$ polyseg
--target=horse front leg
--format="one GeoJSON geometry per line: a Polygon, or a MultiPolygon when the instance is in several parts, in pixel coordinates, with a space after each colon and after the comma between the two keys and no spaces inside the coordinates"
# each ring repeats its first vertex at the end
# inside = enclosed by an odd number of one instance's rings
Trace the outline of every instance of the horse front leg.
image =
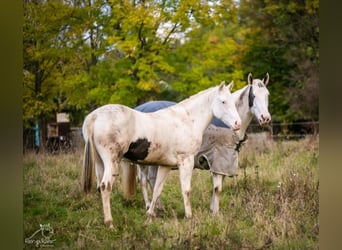
{"type": "Polygon", "coordinates": [[[194,163],[194,158],[193,156],[184,160],[179,166],[179,175],[181,186],[182,194],[184,203],[185,213],[185,217],[187,218],[191,218],[192,216],[191,206],[190,202],[191,186],[191,181],[194,163]]]}
{"type": "Polygon", "coordinates": [[[212,173],[213,185],[213,193],[210,206],[210,209],[213,214],[215,214],[219,212],[219,198],[220,194],[222,191],[222,187],[223,175],[219,174],[212,173]]]}
{"type": "Polygon", "coordinates": [[[138,166],[139,173],[138,176],[140,183],[143,195],[143,196],[145,203],[146,210],[148,210],[150,206],[150,201],[148,196],[147,183],[148,168],[151,166],[139,165],[138,166]]]}
{"type": "Polygon", "coordinates": [[[170,167],[160,166],[159,167],[157,173],[156,182],[154,186],[152,200],[149,208],[147,212],[148,218],[149,216],[148,221],[150,221],[152,217],[155,217],[154,209],[156,202],[158,199],[162,191],[164,184],[171,169],[170,167]]]}

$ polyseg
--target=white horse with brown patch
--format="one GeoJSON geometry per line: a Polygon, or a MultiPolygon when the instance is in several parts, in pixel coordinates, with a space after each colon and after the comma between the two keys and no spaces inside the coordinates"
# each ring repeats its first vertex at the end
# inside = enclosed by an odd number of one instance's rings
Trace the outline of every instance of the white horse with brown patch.
{"type": "MultiPolygon", "coordinates": [[[[85,142],[84,164],[82,178],[82,184],[84,192],[90,192],[92,172],[95,166],[97,185],[101,192],[105,224],[113,229],[113,223],[110,204],[110,196],[113,183],[119,172],[119,164],[122,158],[126,158],[136,163],[151,165],[160,165],[156,180],[151,203],[147,213],[149,218],[153,217],[155,204],[161,193],[165,181],[171,168],[175,166],[179,168],[181,188],[183,197],[186,218],[190,218],[192,214],[190,203],[191,180],[194,163],[194,157],[201,145],[203,132],[215,116],[236,131],[240,128],[241,120],[236,109],[231,92],[232,82],[226,87],[223,81],[219,86],[213,87],[203,91],[169,108],[151,113],[142,113],[125,106],[117,104],[111,104],[103,106],[93,111],[85,118],[82,129],[85,142]]],[[[136,168],[126,166],[123,171],[132,172],[127,182],[136,182],[135,174],[136,168]]]]}

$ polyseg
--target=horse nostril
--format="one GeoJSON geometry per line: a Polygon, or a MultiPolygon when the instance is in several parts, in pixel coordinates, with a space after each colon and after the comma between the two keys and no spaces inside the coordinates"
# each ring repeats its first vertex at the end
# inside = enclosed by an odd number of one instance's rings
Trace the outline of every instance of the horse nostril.
{"type": "Polygon", "coordinates": [[[269,115],[263,116],[265,115],[261,114],[262,121],[270,121],[270,116],[269,115]]]}
{"type": "Polygon", "coordinates": [[[270,115],[266,115],[262,114],[261,115],[260,123],[267,123],[271,121],[271,119],[270,115]]]}
{"type": "Polygon", "coordinates": [[[236,121],[235,122],[235,128],[238,129],[240,128],[240,122],[236,121]]]}

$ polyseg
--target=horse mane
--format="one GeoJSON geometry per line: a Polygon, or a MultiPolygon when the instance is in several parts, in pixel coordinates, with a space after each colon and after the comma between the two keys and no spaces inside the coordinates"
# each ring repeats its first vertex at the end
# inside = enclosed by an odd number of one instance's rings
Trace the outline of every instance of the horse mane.
{"type": "Polygon", "coordinates": [[[239,95],[239,97],[238,101],[241,102],[242,102],[245,94],[247,94],[248,89],[249,85],[248,83],[247,85],[242,88],[238,90],[233,93],[234,95],[234,93],[239,95]]]}
{"type": "Polygon", "coordinates": [[[177,104],[175,106],[179,104],[183,104],[189,101],[202,95],[212,91],[217,88],[218,88],[218,86],[215,86],[211,87],[207,89],[201,91],[196,94],[192,95],[189,97],[181,101],[177,104]]]}

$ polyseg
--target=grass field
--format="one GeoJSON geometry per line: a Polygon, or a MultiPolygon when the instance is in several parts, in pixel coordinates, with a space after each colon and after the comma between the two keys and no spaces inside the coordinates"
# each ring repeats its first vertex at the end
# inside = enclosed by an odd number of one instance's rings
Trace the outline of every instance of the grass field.
{"type": "Polygon", "coordinates": [[[178,171],[172,171],[164,187],[161,197],[165,211],[159,211],[151,224],[145,224],[146,218],[145,207],[140,186],[135,197],[128,201],[123,198],[120,179],[114,184],[111,200],[112,213],[115,227],[114,231],[109,230],[104,226],[101,199],[94,186],[93,191],[87,195],[81,192],[80,181],[83,152],[79,150],[72,154],[54,155],[27,153],[23,155],[24,207],[24,249],[36,249],[36,246],[60,249],[266,249],[318,249],[319,226],[318,221],[319,208],[318,151],[318,138],[308,138],[295,141],[270,142],[258,147],[249,142],[240,152],[239,175],[235,178],[225,178],[220,201],[220,213],[214,216],[208,212],[212,193],[212,181],[209,171],[194,170],[192,181],[191,203],[193,211],[193,219],[184,219],[184,210],[179,181],[178,171]],[[49,235],[49,242],[43,242],[44,237],[40,233],[31,236],[40,228],[40,224],[45,225],[49,224],[53,231],[49,235]]]}

